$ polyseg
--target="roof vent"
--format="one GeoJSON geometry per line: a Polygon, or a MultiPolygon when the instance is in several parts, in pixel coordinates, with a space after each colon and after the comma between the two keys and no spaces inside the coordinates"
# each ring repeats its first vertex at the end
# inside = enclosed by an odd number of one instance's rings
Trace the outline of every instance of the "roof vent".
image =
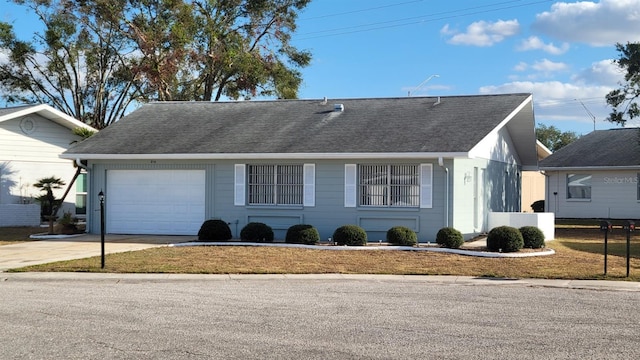
{"type": "Polygon", "coordinates": [[[439,105],[441,102],[441,97],[439,96],[438,95],[437,100],[433,105],[434,106],[439,105]]]}
{"type": "Polygon", "coordinates": [[[334,111],[339,112],[343,112],[344,110],[344,105],[342,104],[334,104],[334,111]]]}

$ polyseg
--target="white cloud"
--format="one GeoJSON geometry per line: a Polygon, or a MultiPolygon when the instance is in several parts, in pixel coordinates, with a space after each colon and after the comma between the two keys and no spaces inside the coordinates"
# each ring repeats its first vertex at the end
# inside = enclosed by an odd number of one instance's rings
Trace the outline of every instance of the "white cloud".
{"type": "Polygon", "coordinates": [[[524,62],[519,62],[514,68],[515,71],[520,71],[518,72],[525,71],[528,69],[528,64],[524,62]]]}
{"type": "Polygon", "coordinates": [[[3,64],[8,62],[9,60],[8,54],[9,54],[8,50],[0,48],[0,64],[3,64]]]}
{"type": "Polygon", "coordinates": [[[534,63],[532,67],[534,70],[546,73],[562,71],[568,69],[567,64],[560,62],[554,62],[547,59],[543,59],[534,63]]]}
{"type": "Polygon", "coordinates": [[[448,23],[439,31],[444,35],[452,35],[448,42],[455,45],[467,45],[484,47],[493,45],[504,40],[506,38],[514,35],[518,33],[520,29],[519,22],[515,19],[505,21],[501,20],[494,22],[479,21],[473,23],[468,26],[465,33],[459,33],[449,28],[448,23]]]}
{"type": "Polygon", "coordinates": [[[570,3],[564,2],[555,3],[549,11],[538,14],[532,26],[535,30],[564,41],[585,43],[595,46],[610,46],[618,42],[620,43],[640,41],[640,0],[600,0],[599,2],[583,1],[570,3]]]}
{"type": "Polygon", "coordinates": [[[577,99],[580,99],[595,116],[598,123],[602,123],[609,114],[610,109],[606,104],[605,95],[614,88],[601,85],[582,85],[557,81],[536,82],[532,81],[515,81],[500,85],[480,87],[479,92],[483,94],[516,93],[532,93],[537,119],[564,121],[593,122],[592,118],[586,114],[584,109],[577,99]]]}
{"type": "Polygon", "coordinates": [[[624,71],[615,64],[612,59],[608,59],[593,63],[590,68],[585,69],[573,76],[572,80],[579,83],[594,84],[599,84],[607,86],[617,87],[619,83],[624,82],[624,71]]]}
{"type": "Polygon", "coordinates": [[[521,42],[517,49],[520,51],[538,50],[542,50],[548,53],[555,55],[559,55],[565,53],[569,48],[569,43],[563,43],[561,47],[557,47],[552,43],[546,44],[539,38],[535,36],[531,36],[521,42]]]}

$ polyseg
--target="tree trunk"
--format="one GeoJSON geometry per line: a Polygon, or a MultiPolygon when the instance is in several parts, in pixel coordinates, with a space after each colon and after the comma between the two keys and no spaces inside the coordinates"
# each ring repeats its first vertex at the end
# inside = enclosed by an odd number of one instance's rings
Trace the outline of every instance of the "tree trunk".
{"type": "Polygon", "coordinates": [[[70,191],[80,173],[82,169],[78,166],[76,172],[68,185],[62,197],[56,202],[52,202],[51,207],[51,213],[49,217],[49,230],[48,234],[53,236],[54,232],[54,222],[57,217],[57,214],[61,207],[64,202],[64,200],[70,191]]]}

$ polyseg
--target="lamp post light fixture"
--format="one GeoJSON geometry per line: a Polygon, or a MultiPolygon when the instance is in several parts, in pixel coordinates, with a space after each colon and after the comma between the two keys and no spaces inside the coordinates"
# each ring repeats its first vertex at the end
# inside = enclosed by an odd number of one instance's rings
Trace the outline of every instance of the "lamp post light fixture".
{"type": "Polygon", "coordinates": [[[101,268],[104,269],[105,267],[105,225],[104,204],[105,196],[102,190],[98,193],[98,197],[100,202],[100,216],[101,238],[101,268]]]}

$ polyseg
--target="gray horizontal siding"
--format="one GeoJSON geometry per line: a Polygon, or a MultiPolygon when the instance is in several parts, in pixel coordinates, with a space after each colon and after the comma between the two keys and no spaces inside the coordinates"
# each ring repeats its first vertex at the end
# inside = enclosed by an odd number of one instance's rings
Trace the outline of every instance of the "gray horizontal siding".
{"type": "MultiPolygon", "coordinates": [[[[215,164],[202,161],[165,163],[144,161],[120,163],[116,162],[98,162],[93,164],[90,176],[93,203],[88,206],[94,210],[90,219],[92,232],[99,232],[99,217],[96,193],[106,187],[106,172],[111,169],[207,169],[206,218],[219,218],[229,223],[234,236],[238,237],[240,229],[251,221],[262,221],[273,227],[276,239],[284,239],[287,227],[295,223],[308,223],[317,228],[323,241],[327,240],[338,226],[349,224],[356,224],[364,227],[371,241],[385,240],[388,228],[398,225],[408,226],[416,231],[421,242],[434,241],[436,232],[444,225],[444,170],[437,165],[437,161],[421,161],[421,163],[433,163],[433,209],[373,208],[344,208],[344,161],[314,160],[302,161],[216,161],[215,164]],[[234,206],[234,167],[235,163],[256,164],[293,164],[314,163],[316,176],[315,182],[316,198],[315,207],[289,206],[285,207],[271,206],[234,206]]],[[[391,163],[418,163],[414,160],[395,160],[391,163]]],[[[359,163],[356,161],[346,161],[346,163],[359,163]]],[[[380,165],[391,162],[380,161],[380,165]]],[[[368,164],[377,163],[367,160],[368,164]]]]}

